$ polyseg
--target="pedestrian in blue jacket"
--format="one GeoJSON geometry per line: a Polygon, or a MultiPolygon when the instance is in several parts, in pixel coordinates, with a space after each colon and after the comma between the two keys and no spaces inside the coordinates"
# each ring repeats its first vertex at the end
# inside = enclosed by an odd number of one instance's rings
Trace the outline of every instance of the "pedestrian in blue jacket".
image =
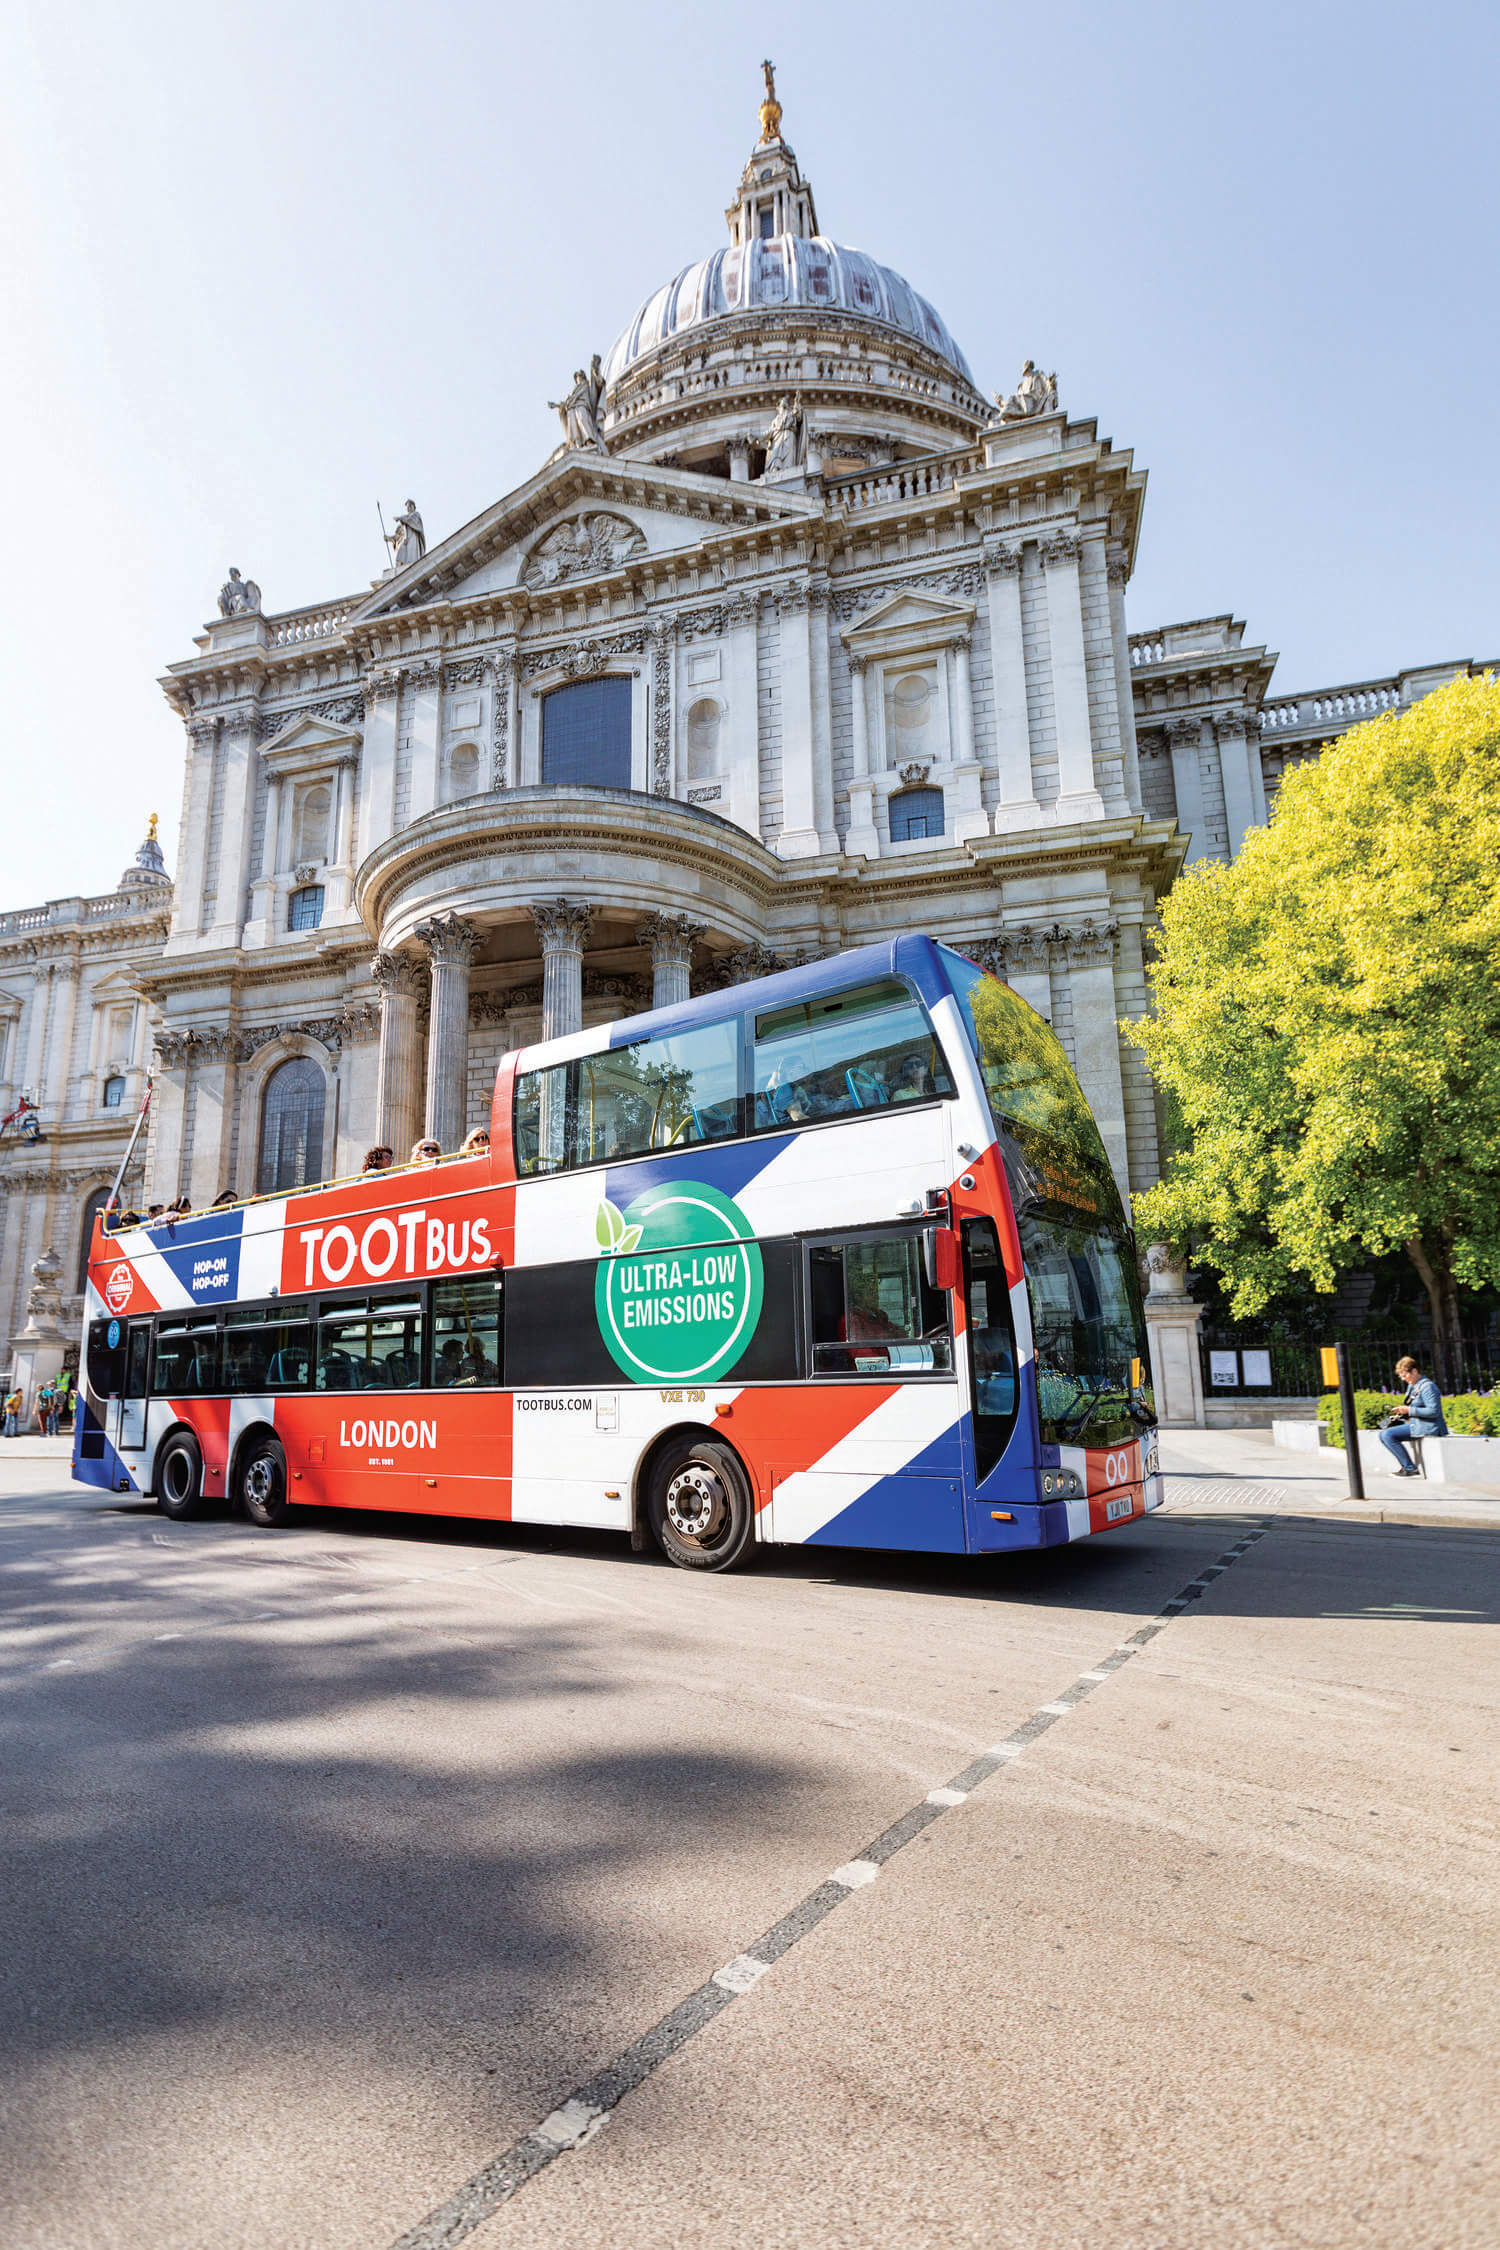
{"type": "Polygon", "coordinates": [[[1379,1431],[1380,1441],[1396,1459],[1396,1475],[1415,1476],[1420,1473],[1406,1449],[1410,1440],[1448,1435],[1441,1396],[1434,1380],[1422,1376],[1418,1364],[1409,1357],[1398,1362],[1395,1373],[1405,1386],[1404,1403],[1392,1411],[1400,1420],[1400,1424],[1379,1431]]]}

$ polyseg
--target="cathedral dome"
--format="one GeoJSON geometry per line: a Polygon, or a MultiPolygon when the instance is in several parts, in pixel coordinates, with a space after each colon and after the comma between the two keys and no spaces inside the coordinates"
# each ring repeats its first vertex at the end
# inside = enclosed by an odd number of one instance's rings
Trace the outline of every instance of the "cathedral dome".
{"type": "Polygon", "coordinates": [[[612,387],[639,361],[667,342],[683,340],[717,319],[753,311],[832,311],[883,323],[935,353],[972,388],[974,379],[961,351],[938,313],[903,277],[864,252],[841,245],[824,236],[787,232],[734,243],[687,267],[649,297],[613,344],[602,369],[605,386],[612,387]]]}

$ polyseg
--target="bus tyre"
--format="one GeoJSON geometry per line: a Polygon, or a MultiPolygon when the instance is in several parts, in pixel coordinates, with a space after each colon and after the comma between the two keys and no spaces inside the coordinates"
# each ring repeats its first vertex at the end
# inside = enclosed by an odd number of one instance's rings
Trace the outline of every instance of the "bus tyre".
{"type": "Polygon", "coordinates": [[[204,1512],[202,1455],[196,1439],[189,1431],[178,1431],[171,1436],[163,1447],[156,1469],[156,1492],[160,1511],[173,1520],[184,1521],[198,1517],[204,1512]]]}
{"type": "Polygon", "coordinates": [[[732,1568],[747,1558],[754,1544],[754,1507],[748,1481],[739,1459],[729,1447],[709,1439],[686,1442],[663,1455],[654,1467],[647,1496],[647,1515],[654,1537],[669,1561],[690,1570],[720,1571],[732,1568]]]}
{"type": "Polygon", "coordinates": [[[284,1450],[277,1437],[267,1435],[250,1442],[242,1457],[237,1479],[239,1500],[247,1519],[261,1527],[272,1528],[285,1525],[290,1519],[291,1508],[287,1496],[287,1477],[284,1450]]]}

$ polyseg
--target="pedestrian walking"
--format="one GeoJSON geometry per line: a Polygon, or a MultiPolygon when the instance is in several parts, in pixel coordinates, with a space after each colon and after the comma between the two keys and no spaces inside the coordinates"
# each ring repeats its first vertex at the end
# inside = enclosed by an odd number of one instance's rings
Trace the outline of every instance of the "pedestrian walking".
{"type": "Polygon", "coordinates": [[[1392,1410],[1392,1422],[1378,1432],[1382,1444],[1397,1461],[1396,1474],[1407,1478],[1421,1474],[1407,1450],[1408,1443],[1421,1438],[1446,1436],[1448,1432],[1440,1393],[1434,1379],[1423,1377],[1416,1361],[1408,1356],[1397,1363],[1396,1375],[1406,1388],[1403,1403],[1392,1410]]]}

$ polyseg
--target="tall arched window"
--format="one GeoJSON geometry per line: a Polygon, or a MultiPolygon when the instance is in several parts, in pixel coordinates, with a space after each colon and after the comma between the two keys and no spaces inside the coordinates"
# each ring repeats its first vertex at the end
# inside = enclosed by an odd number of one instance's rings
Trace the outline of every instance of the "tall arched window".
{"type": "Polygon", "coordinates": [[[605,677],[557,688],[543,698],[541,772],[542,783],[585,782],[626,789],[631,787],[631,681],[618,677],[605,677]]]}
{"type": "Polygon", "coordinates": [[[314,1060],[298,1056],[280,1065],[268,1078],[262,1096],[260,1137],[256,1187],[258,1193],[277,1193],[301,1187],[321,1176],[325,1091],[324,1073],[314,1060]]]}
{"type": "Polygon", "coordinates": [[[904,788],[889,799],[890,834],[892,842],[924,838],[941,838],[945,832],[943,790],[933,787],[904,788]]]}
{"type": "Polygon", "coordinates": [[[87,1286],[88,1255],[96,1216],[103,1210],[109,1196],[109,1186],[101,1186],[90,1194],[84,1205],[81,1222],[76,1287],[77,1293],[82,1294],[87,1286]]]}

